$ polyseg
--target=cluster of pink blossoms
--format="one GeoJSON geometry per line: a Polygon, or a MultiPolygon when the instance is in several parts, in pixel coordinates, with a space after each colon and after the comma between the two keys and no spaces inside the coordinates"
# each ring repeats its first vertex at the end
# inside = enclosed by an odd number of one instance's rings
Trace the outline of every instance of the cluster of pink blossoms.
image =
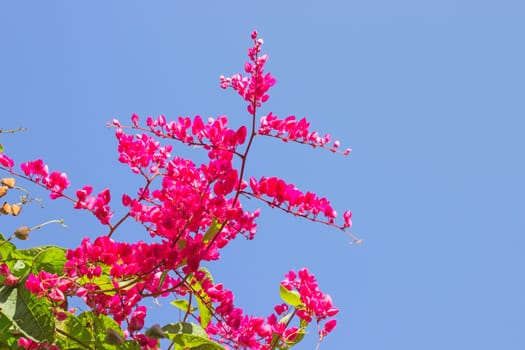
{"type": "Polygon", "coordinates": [[[250,75],[245,77],[240,74],[236,74],[231,77],[220,76],[221,86],[224,89],[231,87],[239,93],[245,100],[249,102],[248,107],[248,111],[251,115],[255,114],[256,109],[269,99],[267,92],[277,81],[270,73],[264,74],[264,66],[268,59],[268,55],[265,54],[259,57],[263,40],[259,38],[255,30],[251,35],[254,45],[248,49],[248,54],[250,61],[245,63],[244,70],[250,75]]]}
{"type": "Polygon", "coordinates": [[[48,166],[40,159],[36,160],[21,164],[21,168],[25,175],[29,177],[34,181],[39,184],[45,185],[46,189],[50,191],[50,198],[55,199],[62,196],[63,191],[69,187],[70,183],[68,179],[66,174],[56,171],[49,173],[48,166]]]}
{"type": "MultiPolygon", "coordinates": [[[[311,322],[314,317],[318,323],[322,320],[335,316],[340,311],[334,307],[330,296],[321,292],[314,276],[305,268],[303,268],[296,274],[293,270],[288,273],[285,280],[280,284],[288,290],[294,290],[298,291],[305,308],[298,310],[297,313],[298,317],[307,322],[311,322]]],[[[321,336],[324,336],[334,329],[336,324],[336,319],[331,319],[325,323],[324,327],[321,332],[321,336]]]]}
{"type": "MultiPolygon", "coordinates": [[[[26,177],[49,190],[52,198],[64,197],[74,202],[74,208],[87,210],[94,214],[101,223],[109,228],[108,234],[94,239],[85,238],[78,248],[67,251],[67,262],[62,276],[41,272],[28,278],[25,286],[38,297],[46,297],[59,309],[69,297],[80,297],[94,313],[111,316],[125,331],[125,335],[139,342],[143,349],[155,349],[158,342],[142,333],[147,310],[142,303],[145,298],[174,296],[177,300],[187,295],[195,295],[213,311],[213,319],[204,326],[211,339],[236,349],[271,349],[293,343],[299,336],[305,323],[318,323],[320,340],[334,328],[337,322],[332,318],[338,312],[329,296],[321,292],[314,277],[305,268],[298,272],[290,271],[281,285],[288,290],[298,293],[301,305],[278,304],[271,315],[264,318],[247,315],[234,304],[233,292],[214,282],[200,269],[202,262],[220,259],[219,251],[240,234],[252,240],[256,232],[256,219],[260,213],[246,211],[241,204],[241,195],[255,198],[289,213],[344,230],[351,227],[351,211],[344,211],[342,223],[336,223],[337,214],[328,200],[310,192],[305,192],[277,177],[245,177],[245,168],[248,152],[255,136],[267,136],[321,147],[337,152],[339,141],[331,143],[331,137],[311,130],[306,119],[296,120],[293,115],[282,120],[270,113],[260,119],[260,127],[249,130],[245,125],[230,129],[226,115],[204,121],[200,116],[179,118],[168,122],[165,117],[147,118],[145,127],[140,126],[139,117],[133,114],[130,126],[123,125],[116,119],[112,121],[118,143],[118,160],[144,179],[145,185],[133,194],[124,194],[121,201],[126,213],[116,221],[109,205],[112,197],[108,188],[93,196],[92,186],[86,186],[76,191],[74,198],[63,193],[70,184],[65,174],[57,171],[51,173],[41,159],[20,165],[26,177]],[[129,217],[140,223],[155,241],[150,242],[140,241],[132,243],[115,241],[111,235],[129,217]],[[158,139],[179,141],[190,146],[198,146],[207,151],[208,161],[198,165],[188,159],[172,155],[173,146],[163,146],[158,139]],[[293,326],[286,315],[300,318],[300,325],[293,326]],[[136,135],[126,134],[126,128],[139,131],[136,135]],[[107,284],[100,284],[101,276],[107,277],[107,284]],[[236,159],[240,161],[241,166],[233,166],[236,159]],[[198,291],[193,283],[199,282],[198,291]]],[[[221,88],[234,88],[249,104],[248,109],[254,126],[257,109],[269,99],[268,91],[275,83],[275,78],[263,70],[269,56],[260,54],[262,42],[254,31],[251,36],[254,45],[247,51],[250,61],[245,64],[246,76],[236,74],[229,78],[221,76],[221,88]]],[[[0,165],[12,169],[15,163],[7,156],[0,154],[0,165]]],[[[33,345],[23,339],[19,345],[28,349],[33,345]]],[[[0,267],[0,273],[9,276],[10,270],[0,267]]],[[[199,314],[188,309],[189,314],[200,320],[199,314]]],[[[348,154],[350,149],[340,153],[348,154]]]]}
{"type": "MultiPolygon", "coordinates": [[[[253,192],[252,195],[268,203],[294,215],[308,218],[313,221],[324,222],[333,226],[337,213],[326,198],[319,198],[315,193],[309,192],[304,193],[299,190],[292,184],[288,184],[282,179],[275,177],[268,178],[264,177],[257,181],[254,177],[250,177],[250,186],[253,192]],[[317,219],[319,214],[323,214],[327,221],[322,221],[317,219]],[[261,196],[266,196],[272,199],[266,200],[261,196]]],[[[347,210],[343,215],[344,221],[342,228],[346,228],[351,227],[351,212],[347,210]]]]}
{"type": "MultiPolygon", "coordinates": [[[[290,311],[287,303],[279,304],[274,307],[275,312],[264,318],[244,315],[242,309],[235,307],[233,303],[233,293],[229,290],[224,288],[222,284],[213,284],[203,273],[199,273],[198,277],[207,297],[213,302],[219,304],[215,309],[216,316],[221,319],[216,323],[210,323],[206,329],[209,335],[220,336],[218,340],[224,344],[229,344],[238,349],[253,349],[257,350],[272,349],[276,346],[293,343],[300,334],[300,327],[290,326],[284,316],[290,311]]],[[[314,276],[309,273],[307,269],[302,269],[297,274],[292,270],[286,275],[286,279],[281,282],[282,286],[289,290],[298,292],[302,303],[301,307],[295,312],[298,317],[309,324],[314,318],[318,325],[325,321],[324,325],[320,332],[320,338],[324,337],[335,328],[337,321],[331,317],[336,315],[339,310],[333,306],[330,296],[321,292],[317,284],[314,276]]]]}
{"type": "MultiPolygon", "coordinates": [[[[306,144],[316,147],[322,147],[327,148],[333,152],[337,152],[341,142],[337,140],[330,145],[331,137],[328,133],[321,137],[318,132],[309,130],[310,123],[304,118],[297,121],[295,116],[289,116],[284,119],[279,118],[271,112],[268,115],[261,117],[258,133],[260,135],[270,136],[278,138],[285,142],[290,141],[306,144]]],[[[352,151],[348,148],[342,152],[346,156],[352,151]]]]}

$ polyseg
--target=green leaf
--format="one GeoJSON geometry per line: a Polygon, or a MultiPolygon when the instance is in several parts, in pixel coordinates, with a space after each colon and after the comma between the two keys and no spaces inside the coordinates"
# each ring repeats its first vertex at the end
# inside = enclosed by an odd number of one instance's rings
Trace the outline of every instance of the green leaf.
{"type": "Polygon", "coordinates": [[[2,153],[4,149],[3,150],[3,146],[4,145],[0,144],[0,153],[2,153]]]}
{"type": "Polygon", "coordinates": [[[77,318],[81,327],[88,329],[92,335],[91,346],[96,349],[113,350],[120,350],[124,349],[131,350],[140,350],[140,346],[134,341],[127,341],[122,345],[116,346],[105,342],[108,329],[112,329],[124,338],[123,332],[119,326],[111,317],[104,315],[95,315],[91,312],[82,312],[77,318]]]}
{"type": "Polygon", "coordinates": [[[66,250],[62,248],[50,246],[41,251],[35,256],[33,264],[34,268],[38,271],[44,270],[50,273],[61,274],[63,271],[64,266],[66,262],[66,250]]]}
{"type": "Polygon", "coordinates": [[[202,327],[207,327],[211,320],[212,314],[210,310],[206,304],[205,304],[201,298],[197,297],[197,303],[199,310],[200,318],[200,322],[202,327]]]}
{"type": "Polygon", "coordinates": [[[7,344],[10,338],[14,337],[10,331],[12,327],[12,323],[6,316],[1,313],[0,314],[0,344],[7,344]]]}
{"type": "Polygon", "coordinates": [[[46,250],[52,248],[54,248],[63,249],[55,246],[38,246],[36,247],[32,247],[30,248],[13,251],[11,254],[11,258],[15,259],[28,260],[32,260],[39,254],[46,250]]]}
{"type": "Polygon", "coordinates": [[[16,246],[13,243],[6,241],[2,234],[1,236],[0,234],[0,260],[3,262],[7,262],[9,256],[12,251],[16,250],[16,246]]]}
{"type": "Polygon", "coordinates": [[[167,324],[162,327],[162,330],[169,334],[191,334],[199,336],[207,337],[207,334],[203,328],[198,325],[194,323],[182,322],[173,323],[167,324]]]}
{"type": "Polygon", "coordinates": [[[64,337],[64,340],[61,344],[63,348],[67,349],[71,349],[76,347],[81,348],[83,344],[92,345],[94,342],[94,338],[89,328],[87,328],[80,318],[69,313],[67,319],[63,321],[58,324],[58,328],[62,330],[63,332],[71,335],[73,337],[64,337]]]}
{"type": "MultiPolygon", "coordinates": [[[[193,278],[192,275],[190,283],[195,291],[195,294],[200,316],[200,322],[202,327],[206,328],[211,320],[212,314],[212,310],[209,309],[212,307],[210,298],[206,295],[199,281],[193,278]]],[[[209,280],[213,283],[213,279],[210,272],[206,268],[202,267],[199,270],[205,273],[206,277],[205,278],[209,280]]]]}
{"type": "Polygon", "coordinates": [[[184,312],[193,312],[195,311],[195,307],[191,306],[188,301],[189,300],[183,299],[179,299],[171,302],[170,304],[176,307],[184,312]]]}
{"type": "Polygon", "coordinates": [[[219,231],[222,225],[218,223],[216,219],[214,218],[210,226],[205,234],[203,238],[203,242],[206,243],[214,239],[215,236],[219,231]]]}
{"type": "Polygon", "coordinates": [[[302,307],[302,303],[300,298],[300,294],[296,291],[291,291],[285,288],[284,286],[280,285],[280,296],[283,301],[296,308],[302,307]]]}
{"type": "Polygon", "coordinates": [[[55,333],[54,331],[55,321],[51,310],[49,301],[45,299],[40,299],[35,296],[25,288],[25,279],[23,279],[16,288],[4,286],[0,288],[0,306],[1,314],[9,320],[19,330],[26,336],[36,340],[53,342],[55,333]]]}
{"type": "Polygon", "coordinates": [[[174,350],[184,350],[188,349],[199,350],[224,350],[225,348],[209,339],[205,331],[198,325],[191,323],[179,322],[176,323],[165,325],[162,329],[170,340],[174,343],[174,350]]]}
{"type": "Polygon", "coordinates": [[[31,267],[31,265],[21,260],[17,260],[11,268],[11,271],[15,276],[25,278],[31,267]]]}

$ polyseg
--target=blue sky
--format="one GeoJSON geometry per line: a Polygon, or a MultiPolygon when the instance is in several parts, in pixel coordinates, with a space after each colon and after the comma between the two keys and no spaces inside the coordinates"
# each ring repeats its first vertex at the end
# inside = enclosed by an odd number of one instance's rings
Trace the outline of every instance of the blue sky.
{"type": "MultiPolygon", "coordinates": [[[[115,193],[130,192],[138,182],[117,160],[113,131],[104,125],[114,117],[126,122],[133,113],[174,118],[180,115],[229,116],[235,125],[246,121],[245,104],[234,93],[220,90],[218,77],[241,71],[251,30],[258,29],[270,58],[266,68],[279,80],[262,112],[308,117],[315,129],[331,134],[354,152],[347,158],[319,150],[262,139],[256,143],[249,171],[256,175],[276,175],[331,199],[340,212],[349,207],[354,213],[354,232],[364,240],[364,245],[351,246],[347,237],[335,230],[288,217],[264,207],[257,238],[252,242],[238,241],[225,250],[223,261],[211,267],[215,276],[235,291],[239,306],[262,316],[278,301],[278,283],[289,269],[308,266],[340,308],[338,328],[323,342],[321,349],[413,350],[418,349],[525,349],[525,264],[524,185],[525,7],[521,1],[269,1],[265,2],[91,1],[87,3],[60,1],[0,4],[0,128],[28,127],[24,133],[0,136],[7,154],[19,161],[43,157],[50,166],[67,172],[75,188],[91,183],[97,191],[109,186],[115,193]]],[[[44,198],[45,208],[27,207],[20,219],[3,218],[2,232],[6,233],[23,224],[34,225],[63,214],[69,228],[51,227],[34,234],[31,244],[76,245],[84,235],[96,236],[99,226],[87,213],[70,212],[68,203],[52,202],[37,190],[32,191],[44,198]]],[[[160,324],[177,318],[168,304],[158,311],[160,324]]],[[[316,339],[313,334],[298,349],[314,349],[316,339]]],[[[141,232],[132,227],[119,238],[137,238],[141,232]]]]}

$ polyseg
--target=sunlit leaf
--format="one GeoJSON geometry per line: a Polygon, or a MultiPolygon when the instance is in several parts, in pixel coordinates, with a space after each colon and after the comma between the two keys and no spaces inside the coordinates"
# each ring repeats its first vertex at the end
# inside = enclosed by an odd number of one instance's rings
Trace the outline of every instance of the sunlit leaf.
{"type": "Polygon", "coordinates": [[[292,306],[297,308],[301,306],[302,306],[302,304],[299,293],[296,291],[291,291],[285,288],[284,286],[280,285],[280,296],[282,300],[292,306]]]}
{"type": "Polygon", "coordinates": [[[184,299],[179,299],[171,302],[170,304],[176,307],[184,312],[189,312],[187,311],[194,312],[195,310],[195,308],[189,304],[188,300],[184,299]]]}
{"type": "Polygon", "coordinates": [[[48,247],[36,255],[33,264],[34,268],[39,271],[44,270],[51,273],[59,274],[63,272],[63,268],[66,262],[66,250],[62,248],[56,247],[48,247]]]}
{"type": "Polygon", "coordinates": [[[200,350],[224,350],[225,348],[209,339],[203,328],[196,324],[183,322],[178,322],[163,326],[162,329],[166,334],[166,335],[174,344],[174,349],[177,350],[189,349],[200,350]]]}
{"type": "Polygon", "coordinates": [[[219,231],[221,227],[221,226],[214,217],[210,226],[205,234],[203,238],[203,242],[206,243],[214,239],[215,236],[219,231]]]}
{"type": "Polygon", "coordinates": [[[53,342],[55,333],[54,329],[55,325],[55,320],[51,310],[49,301],[44,298],[38,298],[25,288],[25,280],[21,280],[16,288],[2,286],[0,289],[0,309],[2,314],[23,334],[39,341],[47,340],[53,342]]]}

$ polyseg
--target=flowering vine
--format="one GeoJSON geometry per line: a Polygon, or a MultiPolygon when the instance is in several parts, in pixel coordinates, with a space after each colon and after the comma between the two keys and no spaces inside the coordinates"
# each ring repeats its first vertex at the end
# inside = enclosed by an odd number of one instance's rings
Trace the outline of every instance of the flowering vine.
{"type": "Polygon", "coordinates": [[[258,118],[258,109],[269,100],[269,91],[277,80],[264,70],[269,56],[261,53],[263,41],[254,30],[243,74],[220,78],[220,87],[233,89],[247,102],[248,122],[237,128],[230,127],[227,116],[204,119],[198,115],[169,121],[163,116],[146,118],[144,125],[135,113],[129,125],[114,119],[109,125],[115,128],[119,161],[144,180],[144,185],[138,190],[123,195],[120,202],[125,214],[118,216],[109,188],[94,194],[92,186],[86,185],[69,194],[70,181],[65,173],[53,171],[40,159],[20,164],[22,173],[16,173],[13,159],[0,152],[0,167],[4,171],[44,187],[53,199],[63,198],[72,202],[73,208],[91,212],[108,232],[92,240],[86,237],[76,249],[46,251],[43,256],[35,255],[28,269],[15,269],[20,254],[8,239],[0,243],[9,248],[10,260],[0,265],[0,280],[5,288],[27,289],[34,303],[41,301],[48,307],[54,320],[50,325],[52,332],[36,334],[12,320],[13,337],[19,347],[29,349],[110,348],[117,345],[127,348],[157,349],[160,345],[159,339],[169,339],[169,348],[191,349],[206,344],[212,349],[287,349],[301,341],[309,323],[317,323],[319,342],[335,328],[337,310],[329,295],[321,291],[314,276],[305,268],[287,273],[280,287],[281,302],[265,317],[250,315],[234,304],[234,294],[221,283],[215,282],[203,263],[220,259],[220,250],[240,235],[252,240],[256,233],[260,210],[248,211],[242,205],[242,197],[251,197],[287,213],[342,230],[357,241],[348,230],[352,226],[350,210],[345,210],[341,220],[328,199],[298,188],[282,179],[272,176],[257,177],[246,174],[246,166],[255,137],[270,137],[309,145],[348,155],[350,150],[339,151],[340,142],[310,129],[309,121],[291,116],[281,119],[271,112],[258,118]],[[148,298],[170,298],[183,315],[180,321],[161,326],[145,327],[147,309],[143,302],[148,298]],[[113,235],[125,220],[133,220],[142,225],[147,233],[142,240],[134,242],[117,241],[113,235]],[[207,161],[200,164],[174,154],[174,141],[190,146],[198,146],[207,152],[207,161]],[[68,307],[68,300],[80,299],[88,310],[81,313],[68,307]],[[74,327],[83,327],[87,330],[79,335],[73,334],[74,327]],[[41,263],[52,258],[60,261],[49,266],[41,263]]]}

